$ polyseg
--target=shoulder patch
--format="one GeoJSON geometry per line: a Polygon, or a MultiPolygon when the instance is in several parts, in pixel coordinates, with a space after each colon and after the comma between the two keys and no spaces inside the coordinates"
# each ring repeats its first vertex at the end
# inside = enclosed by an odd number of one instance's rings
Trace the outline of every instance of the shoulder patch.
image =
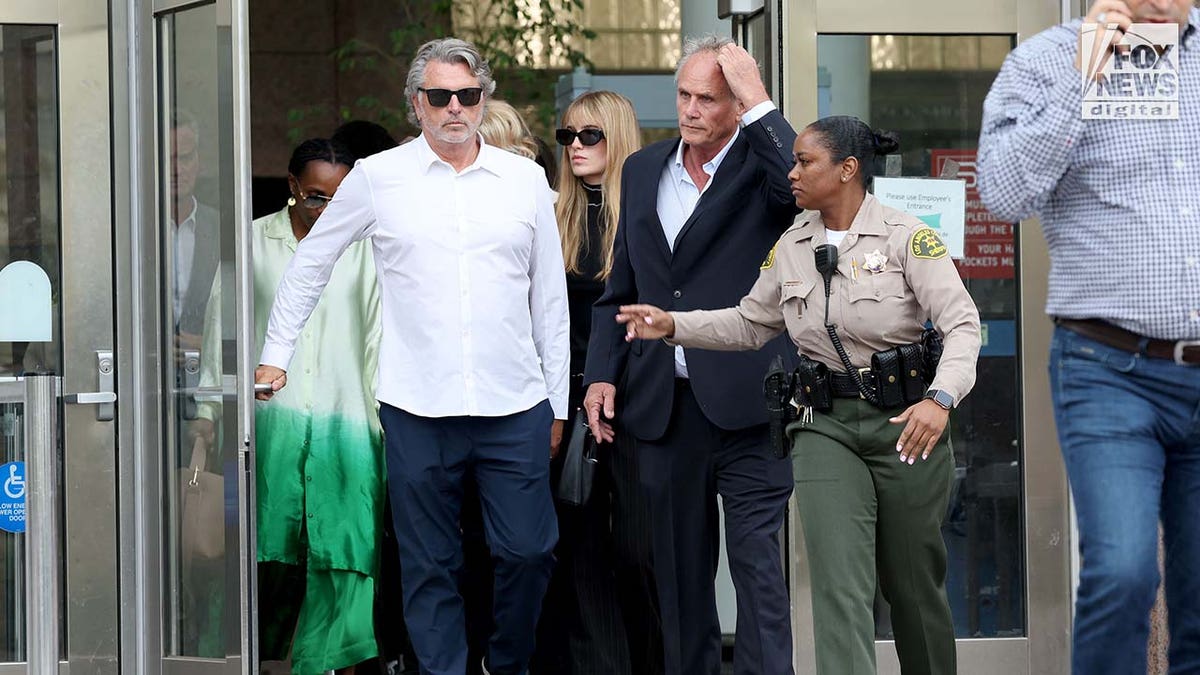
{"type": "Polygon", "coordinates": [[[910,240],[910,252],[914,257],[926,259],[939,259],[945,257],[948,253],[948,249],[935,231],[927,226],[914,232],[910,240]]]}
{"type": "Polygon", "coordinates": [[[774,266],[775,258],[775,245],[769,251],[765,259],[760,266],[760,270],[765,270],[769,269],[774,266]]]}

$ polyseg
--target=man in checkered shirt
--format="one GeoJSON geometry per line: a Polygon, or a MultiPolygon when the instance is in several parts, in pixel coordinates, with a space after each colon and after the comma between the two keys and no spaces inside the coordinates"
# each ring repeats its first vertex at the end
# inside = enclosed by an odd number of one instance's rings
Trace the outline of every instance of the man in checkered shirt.
{"type": "Polygon", "coordinates": [[[1076,506],[1082,562],[1073,640],[1073,673],[1145,674],[1149,616],[1159,582],[1156,554],[1160,518],[1165,534],[1171,673],[1200,673],[1200,13],[1189,0],[1097,0],[1084,19],[1052,28],[1023,43],[1007,59],[986,100],[978,160],[980,195],[990,212],[1012,221],[1039,215],[1052,256],[1047,310],[1057,323],[1051,347],[1050,376],[1059,438],[1076,506]],[[1131,23],[1172,22],[1180,25],[1178,120],[1083,120],[1079,49],[1081,25],[1086,22],[1128,29],[1131,23]]]}

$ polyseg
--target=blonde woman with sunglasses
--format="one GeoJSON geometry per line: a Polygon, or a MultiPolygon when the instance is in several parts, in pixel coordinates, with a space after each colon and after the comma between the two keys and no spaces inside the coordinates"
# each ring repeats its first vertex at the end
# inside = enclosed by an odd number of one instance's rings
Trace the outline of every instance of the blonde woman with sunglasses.
{"type": "MultiPolygon", "coordinates": [[[[532,669],[539,673],[626,675],[630,673],[659,673],[662,668],[662,643],[653,596],[644,509],[630,459],[624,456],[619,443],[600,445],[591,498],[583,505],[557,504],[560,538],[555,552],[558,562],[544,604],[532,669]]],[[[621,169],[626,158],[640,147],[640,133],[633,106],[625,97],[605,90],[586,93],[570,104],[554,137],[561,149],[556,212],[566,269],[571,344],[569,401],[572,412],[583,404],[582,379],[591,324],[591,306],[602,292],[610,269],[620,201],[621,169]]],[[[562,446],[567,448],[571,434],[587,432],[568,423],[562,446]]],[[[566,452],[552,465],[552,479],[557,483],[566,452]]]]}

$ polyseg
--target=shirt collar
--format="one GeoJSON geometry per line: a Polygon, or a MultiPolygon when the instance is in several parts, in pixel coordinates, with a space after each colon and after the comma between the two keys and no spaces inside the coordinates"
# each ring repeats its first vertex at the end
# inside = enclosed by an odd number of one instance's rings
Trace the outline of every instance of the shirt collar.
{"type": "Polygon", "coordinates": [[[191,208],[188,216],[177,224],[177,228],[182,228],[190,226],[194,226],[194,222],[198,211],[198,202],[194,195],[191,199],[191,208]]]}
{"type": "MultiPolygon", "coordinates": [[[[882,204],[870,193],[867,193],[855,216],[847,233],[857,235],[878,235],[882,236],[887,234],[882,204]]],[[[802,241],[806,239],[813,239],[814,246],[825,241],[824,231],[825,227],[819,211],[806,210],[797,217],[796,222],[799,226],[796,236],[796,241],[802,241]]]]}
{"type": "Polygon", "coordinates": [[[1188,23],[1181,36],[1180,41],[1181,45],[1185,48],[1190,48],[1194,47],[1195,37],[1200,31],[1200,8],[1194,7],[1190,9],[1188,17],[1188,23]]]}
{"type": "MultiPolygon", "coordinates": [[[[720,165],[740,135],[740,128],[736,128],[730,139],[712,159],[702,165],[702,169],[710,176],[714,176],[720,165]]],[[[674,165],[677,175],[680,175],[683,170],[683,154],[685,143],[681,140],[676,149],[674,161],[674,165]]]]}
{"type": "Polygon", "coordinates": [[[295,235],[291,225],[288,207],[284,207],[283,209],[270,216],[264,225],[263,233],[266,237],[274,239],[295,241],[295,235]]]}
{"type": "MultiPolygon", "coordinates": [[[[476,137],[480,145],[479,152],[474,162],[459,173],[461,175],[477,169],[483,169],[500,176],[501,170],[497,165],[496,152],[505,152],[487,144],[482,135],[477,133],[476,137]]],[[[435,153],[428,143],[424,132],[411,142],[415,145],[420,168],[427,174],[434,165],[441,165],[454,172],[453,167],[435,153]]]]}

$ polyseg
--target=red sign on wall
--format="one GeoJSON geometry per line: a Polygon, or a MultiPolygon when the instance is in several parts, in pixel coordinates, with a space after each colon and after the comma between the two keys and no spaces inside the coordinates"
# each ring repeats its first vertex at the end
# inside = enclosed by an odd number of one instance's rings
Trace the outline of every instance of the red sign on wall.
{"type": "Polygon", "coordinates": [[[976,151],[960,149],[933,149],[931,153],[931,176],[941,176],[947,161],[955,161],[959,166],[957,177],[966,181],[966,198],[964,258],[955,260],[962,278],[975,278],[1006,279],[1015,277],[1015,242],[1013,224],[996,218],[985,209],[978,193],[976,179],[976,151]]]}

